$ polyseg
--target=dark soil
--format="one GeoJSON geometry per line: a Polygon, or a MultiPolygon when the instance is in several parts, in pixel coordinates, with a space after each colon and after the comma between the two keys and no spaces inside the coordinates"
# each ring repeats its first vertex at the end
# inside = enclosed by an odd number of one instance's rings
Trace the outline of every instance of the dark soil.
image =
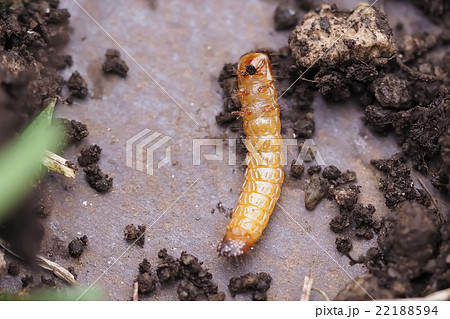
{"type": "Polygon", "coordinates": [[[5,241],[11,245],[11,249],[17,254],[25,259],[28,264],[33,265],[35,261],[35,256],[41,246],[41,241],[45,233],[44,227],[36,216],[35,207],[40,204],[41,191],[36,190],[30,194],[13,210],[5,218],[4,216],[0,225],[0,237],[5,241]]]}
{"type": "Polygon", "coordinates": [[[308,173],[311,177],[305,191],[305,207],[309,210],[313,210],[319,203],[322,199],[328,196],[330,197],[334,197],[336,201],[339,205],[350,209],[357,201],[357,196],[359,192],[359,187],[352,185],[346,187],[340,186],[356,180],[356,173],[352,171],[347,171],[343,173],[336,167],[333,165],[325,167],[321,177],[320,175],[321,167],[317,165],[308,168],[308,173]]]}
{"type": "Polygon", "coordinates": [[[322,168],[320,165],[315,165],[308,167],[307,171],[308,175],[313,176],[311,175],[317,174],[321,172],[322,168]]]}
{"type": "Polygon", "coordinates": [[[84,236],[73,239],[68,245],[69,253],[72,257],[77,258],[81,256],[88,244],[88,238],[85,234],[84,236]]]}
{"type": "Polygon", "coordinates": [[[114,49],[108,49],[106,52],[105,57],[106,55],[106,60],[103,64],[102,66],[102,70],[106,73],[114,73],[124,78],[127,76],[127,73],[129,69],[125,61],[120,58],[120,53],[118,50],[114,49]]]}
{"type": "Polygon", "coordinates": [[[178,279],[181,279],[182,277],[179,260],[174,258],[168,254],[165,248],[158,252],[158,257],[160,260],[158,266],[156,270],[158,279],[161,283],[172,282],[178,279]]]}
{"type": "Polygon", "coordinates": [[[145,243],[145,236],[146,226],[144,225],[138,225],[138,227],[136,227],[132,224],[128,224],[130,225],[125,226],[124,233],[124,238],[128,243],[133,244],[135,243],[141,247],[143,247],[145,243]]]}
{"type": "MultiPolygon", "coordinates": [[[[403,201],[390,213],[385,218],[378,239],[378,247],[371,248],[364,257],[360,257],[357,262],[364,263],[371,273],[370,280],[375,288],[373,297],[378,297],[380,292],[389,291],[392,297],[399,298],[427,295],[431,293],[448,287],[450,280],[450,270],[449,265],[446,261],[449,251],[448,238],[448,226],[444,227],[441,233],[442,225],[438,216],[435,211],[413,201],[403,201]]],[[[348,291],[341,291],[337,296],[344,299],[351,298],[348,291]]]]}
{"type": "Polygon", "coordinates": [[[401,202],[409,200],[410,201],[416,200],[428,207],[430,203],[430,199],[426,193],[421,189],[416,189],[410,175],[411,173],[410,169],[406,163],[405,157],[401,154],[394,154],[391,159],[385,160],[372,160],[371,163],[379,170],[385,173],[386,177],[380,179],[380,189],[384,194],[386,205],[391,209],[401,202]]]}
{"type": "Polygon", "coordinates": [[[111,178],[101,170],[97,164],[92,164],[83,169],[86,174],[86,179],[91,187],[101,193],[109,191],[113,184],[113,178],[111,178]]]}
{"type": "Polygon", "coordinates": [[[290,172],[291,176],[297,179],[300,179],[304,173],[305,167],[303,164],[297,164],[295,159],[291,163],[290,172]]]}
{"type": "Polygon", "coordinates": [[[315,132],[315,124],[314,120],[313,113],[308,112],[302,116],[295,122],[293,124],[293,129],[295,136],[299,137],[300,138],[310,138],[312,137],[314,132],[315,132]]]}
{"type": "Polygon", "coordinates": [[[203,268],[202,263],[198,261],[198,258],[183,251],[180,258],[179,257],[180,269],[182,276],[187,279],[200,289],[206,296],[210,295],[214,295],[218,293],[218,288],[217,284],[212,281],[212,275],[207,269],[203,268]]]}
{"type": "Polygon", "coordinates": [[[337,237],[336,240],[336,247],[339,252],[343,254],[347,254],[352,248],[352,242],[350,238],[346,237],[337,237]]]}
{"type": "Polygon", "coordinates": [[[71,97],[75,97],[82,98],[86,97],[89,93],[87,83],[84,79],[79,73],[78,71],[75,71],[71,76],[68,81],[67,84],[71,97]]]}
{"type": "Polygon", "coordinates": [[[441,0],[413,0],[412,3],[423,10],[430,16],[437,21],[438,21],[444,17],[448,17],[448,15],[450,11],[450,3],[447,2],[449,1],[441,0]]]}
{"type": "Polygon", "coordinates": [[[154,291],[156,287],[156,282],[159,282],[163,287],[167,284],[181,279],[177,289],[178,299],[184,301],[193,301],[199,298],[206,298],[209,300],[224,300],[225,296],[223,292],[219,292],[217,284],[212,281],[212,274],[202,266],[202,263],[198,261],[198,258],[185,252],[182,252],[180,258],[176,259],[168,254],[166,249],[161,249],[158,254],[159,261],[156,272],[157,277],[152,276],[149,262],[145,259],[139,266],[140,273],[137,279],[139,288],[139,293],[150,293],[154,291]],[[143,289],[144,292],[141,291],[141,282],[143,289]]]}
{"type": "Polygon", "coordinates": [[[197,298],[203,294],[201,289],[196,286],[191,282],[190,281],[182,280],[180,284],[179,284],[177,288],[177,292],[179,300],[184,301],[193,301],[197,300],[197,298]]]}
{"type": "Polygon", "coordinates": [[[61,126],[65,133],[65,141],[69,143],[76,143],[82,140],[89,135],[89,131],[88,130],[87,125],[75,120],[70,120],[62,118],[59,118],[54,120],[55,124],[61,126]]]}
{"type": "Polygon", "coordinates": [[[333,194],[337,204],[342,208],[346,209],[350,209],[354,207],[358,200],[358,195],[360,192],[360,187],[359,187],[355,185],[350,185],[347,187],[339,187],[335,188],[332,190],[332,194],[333,194]]]}
{"type": "Polygon", "coordinates": [[[327,179],[330,180],[335,180],[341,176],[341,172],[336,166],[332,165],[326,167],[325,168],[322,173],[322,176],[327,179]]]}
{"type": "Polygon", "coordinates": [[[19,266],[16,262],[12,262],[8,264],[8,274],[9,274],[13,276],[18,276],[20,272],[20,268],[19,266]]]}
{"type": "Polygon", "coordinates": [[[152,276],[151,271],[151,266],[147,259],[144,259],[139,265],[139,274],[136,279],[138,283],[138,292],[142,295],[149,294],[155,291],[156,287],[157,279],[152,276]]]}
{"type": "Polygon", "coordinates": [[[352,242],[353,238],[360,238],[368,240],[372,239],[379,230],[382,222],[372,219],[376,208],[372,205],[364,206],[358,202],[358,196],[361,187],[350,183],[356,181],[356,172],[348,170],[342,173],[336,166],[332,165],[324,168],[321,177],[320,173],[320,166],[313,166],[308,169],[308,173],[312,173],[310,180],[305,192],[305,207],[312,211],[322,199],[326,197],[334,198],[339,207],[339,214],[332,219],[329,224],[333,232],[347,235],[336,238],[336,246],[337,250],[344,254],[348,253],[352,246],[352,242]]]}
{"type": "Polygon", "coordinates": [[[81,156],[78,157],[78,162],[80,166],[84,167],[94,163],[99,162],[102,149],[98,145],[94,144],[95,145],[92,145],[87,148],[82,148],[81,152],[81,156]]]}
{"type": "Polygon", "coordinates": [[[262,301],[267,300],[267,291],[270,287],[271,282],[272,278],[268,273],[262,272],[257,274],[249,273],[244,275],[240,277],[235,277],[231,278],[228,287],[231,295],[234,297],[238,294],[241,294],[247,292],[252,292],[252,300],[258,301],[262,301]]]}
{"type": "Polygon", "coordinates": [[[358,237],[363,238],[368,240],[374,238],[374,231],[378,232],[381,226],[380,222],[375,221],[372,217],[375,212],[375,208],[370,204],[368,206],[364,206],[359,203],[354,205],[353,209],[348,209],[344,208],[340,210],[340,214],[333,218],[330,223],[330,227],[333,232],[338,233],[342,233],[351,226],[352,226],[354,234],[358,237]]]}
{"type": "Polygon", "coordinates": [[[68,42],[68,19],[71,15],[64,9],[59,9],[55,6],[49,6],[48,2],[40,1],[15,1],[12,7],[12,1],[3,1],[0,5],[0,58],[1,62],[0,71],[0,145],[24,128],[26,124],[40,112],[46,105],[47,99],[57,97],[61,92],[65,80],[56,72],[70,63],[70,59],[66,55],[63,59],[58,52],[68,42]],[[61,63],[61,59],[68,62],[61,63]]]}
{"type": "Polygon", "coordinates": [[[34,279],[33,275],[28,274],[21,278],[22,286],[22,288],[24,288],[32,286],[34,283],[34,279]]]}

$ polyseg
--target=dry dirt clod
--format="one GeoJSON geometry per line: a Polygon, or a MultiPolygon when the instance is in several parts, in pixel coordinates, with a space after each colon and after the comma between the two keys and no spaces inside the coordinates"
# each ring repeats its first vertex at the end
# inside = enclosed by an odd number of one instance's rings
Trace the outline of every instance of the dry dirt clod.
{"type": "Polygon", "coordinates": [[[332,165],[325,167],[322,173],[322,176],[327,179],[330,180],[335,180],[341,176],[341,172],[336,166],[332,165]]]}
{"type": "Polygon", "coordinates": [[[148,260],[147,259],[143,259],[143,260],[139,265],[139,273],[135,281],[136,282],[138,283],[138,293],[141,294],[149,294],[155,291],[156,287],[157,279],[152,276],[151,271],[151,266],[148,260]]]}
{"type": "Polygon", "coordinates": [[[72,96],[80,98],[84,98],[89,93],[87,83],[84,79],[79,73],[78,71],[74,71],[67,83],[67,85],[72,96]]]}
{"type": "Polygon", "coordinates": [[[325,62],[329,65],[335,65],[351,61],[358,60],[366,64],[383,65],[396,54],[396,45],[390,28],[387,22],[385,14],[374,7],[369,8],[369,4],[360,4],[352,12],[335,10],[330,5],[322,4],[317,10],[311,11],[304,16],[303,23],[295,28],[289,39],[289,44],[293,55],[301,66],[308,67],[312,65],[318,57],[322,56],[325,48],[329,49],[320,63],[325,62]],[[339,37],[341,39],[334,44],[339,37]]]}
{"type": "Polygon", "coordinates": [[[202,290],[192,283],[192,282],[184,280],[178,285],[177,292],[180,301],[193,301],[197,300],[197,298],[203,294],[202,290]]]}
{"type": "Polygon", "coordinates": [[[407,109],[411,107],[412,100],[412,96],[410,90],[410,86],[408,81],[400,78],[393,74],[389,73],[384,76],[377,79],[373,81],[372,86],[375,96],[382,106],[386,108],[407,109]]]}
{"type": "Polygon", "coordinates": [[[98,145],[94,144],[94,145],[89,146],[89,148],[82,148],[81,152],[81,156],[78,157],[78,162],[82,167],[87,166],[91,164],[93,164],[99,161],[102,150],[98,145]]]}
{"type": "Polygon", "coordinates": [[[228,287],[230,292],[233,297],[237,295],[248,291],[252,291],[252,300],[259,301],[268,299],[266,293],[270,286],[272,278],[268,273],[262,272],[257,274],[249,273],[244,275],[240,277],[235,277],[231,278],[228,287]]]}
{"type": "Polygon", "coordinates": [[[158,257],[160,260],[157,267],[156,271],[158,279],[162,283],[171,282],[182,277],[179,261],[168,254],[165,248],[158,252],[158,257]]]}
{"type": "Polygon", "coordinates": [[[88,238],[85,234],[83,237],[76,238],[71,241],[68,246],[70,255],[75,258],[80,257],[82,253],[83,253],[85,248],[88,244],[88,238]]]}
{"type": "Polygon", "coordinates": [[[59,118],[55,120],[57,125],[61,126],[65,133],[65,140],[70,143],[78,142],[80,141],[89,135],[89,131],[88,130],[87,125],[75,120],[70,120],[63,118],[59,118]]]}
{"type": "Polygon", "coordinates": [[[102,70],[106,73],[114,73],[124,78],[126,77],[129,69],[125,61],[120,58],[120,53],[118,50],[114,49],[108,49],[106,52],[105,57],[106,55],[106,60],[103,64],[102,66],[102,70]]]}
{"type": "Polygon", "coordinates": [[[336,243],[336,247],[339,252],[343,254],[347,254],[352,248],[352,242],[350,238],[348,237],[337,237],[335,243],[336,243]]]}
{"type": "Polygon", "coordinates": [[[92,164],[85,168],[84,167],[84,171],[86,174],[86,178],[90,186],[99,192],[107,192],[112,187],[113,183],[113,178],[109,178],[109,175],[104,173],[103,172],[99,167],[97,164],[92,164]]]}
{"type": "Polygon", "coordinates": [[[333,194],[338,205],[339,205],[347,209],[351,209],[357,202],[360,191],[359,187],[355,185],[351,185],[348,187],[340,187],[336,188],[333,190],[333,194]]]}
{"type": "Polygon", "coordinates": [[[371,163],[373,165],[379,170],[385,173],[386,177],[380,179],[380,189],[384,194],[386,206],[392,208],[403,201],[410,200],[420,199],[420,193],[418,193],[410,176],[411,171],[407,165],[405,157],[401,154],[394,154],[391,159],[383,160],[372,160],[371,163]]]}
{"type": "Polygon", "coordinates": [[[305,192],[305,207],[309,210],[313,210],[319,203],[328,193],[330,186],[329,182],[317,173],[312,176],[305,192]]]}
{"type": "Polygon", "coordinates": [[[429,209],[415,202],[404,202],[396,207],[395,211],[387,215],[385,219],[385,224],[378,239],[380,248],[384,254],[384,257],[391,268],[395,269],[399,276],[407,276],[410,280],[422,274],[427,264],[435,253],[441,238],[437,221],[437,216],[429,209]]]}
{"type": "Polygon", "coordinates": [[[300,138],[311,138],[313,135],[315,131],[315,122],[312,113],[307,113],[301,118],[295,122],[293,124],[293,130],[296,136],[300,138]]]}
{"type": "Polygon", "coordinates": [[[322,168],[321,167],[320,165],[312,165],[314,166],[310,166],[307,170],[308,175],[309,175],[313,176],[312,175],[320,173],[322,168]]]}
{"type": "Polygon", "coordinates": [[[305,168],[303,164],[296,164],[296,160],[293,160],[291,163],[290,172],[292,177],[297,178],[295,179],[300,179],[304,172],[305,168]]]}
{"type": "Polygon", "coordinates": [[[144,225],[138,225],[137,229],[133,224],[132,224],[130,224],[125,227],[124,232],[124,238],[127,242],[131,244],[135,243],[141,247],[143,247],[145,243],[145,236],[146,226],[144,225]]]}
{"type": "Polygon", "coordinates": [[[136,280],[137,280],[138,284],[138,290],[139,294],[148,294],[154,292],[156,288],[156,282],[154,278],[150,274],[146,272],[146,273],[139,274],[136,280]]]}

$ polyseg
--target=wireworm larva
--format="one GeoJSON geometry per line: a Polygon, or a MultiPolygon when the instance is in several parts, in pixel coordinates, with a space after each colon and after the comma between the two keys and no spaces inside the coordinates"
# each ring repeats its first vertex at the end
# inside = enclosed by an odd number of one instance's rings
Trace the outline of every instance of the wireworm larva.
{"type": "Polygon", "coordinates": [[[270,63],[268,56],[262,53],[250,53],[241,57],[237,70],[241,108],[239,114],[243,117],[244,131],[247,137],[245,145],[248,151],[246,159],[247,167],[245,174],[245,181],[237,205],[227,226],[226,235],[217,248],[221,256],[235,257],[243,254],[258,240],[267,224],[279,196],[284,177],[282,168],[283,162],[280,117],[280,108],[277,102],[277,95],[270,63]]]}

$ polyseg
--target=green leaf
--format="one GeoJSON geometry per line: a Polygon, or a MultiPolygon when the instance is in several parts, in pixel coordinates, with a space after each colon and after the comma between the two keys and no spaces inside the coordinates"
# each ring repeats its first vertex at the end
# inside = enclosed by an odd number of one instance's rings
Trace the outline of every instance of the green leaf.
{"type": "Polygon", "coordinates": [[[23,141],[28,139],[32,139],[36,133],[40,131],[45,130],[50,127],[52,122],[53,114],[56,103],[56,99],[53,99],[50,103],[34,120],[25,130],[19,137],[19,141],[23,141]]]}
{"type": "Polygon", "coordinates": [[[35,181],[42,175],[41,164],[46,149],[54,149],[59,145],[63,135],[63,133],[51,124],[51,121],[56,101],[57,100],[53,100],[17,139],[11,143],[0,154],[0,219],[18,203],[26,194],[35,181]]]}
{"type": "Polygon", "coordinates": [[[34,290],[30,293],[23,293],[9,294],[11,293],[0,294],[0,301],[77,301],[77,300],[81,301],[100,300],[104,299],[103,293],[96,288],[92,287],[86,291],[87,287],[70,287],[72,288],[56,289],[46,289],[34,290]]]}

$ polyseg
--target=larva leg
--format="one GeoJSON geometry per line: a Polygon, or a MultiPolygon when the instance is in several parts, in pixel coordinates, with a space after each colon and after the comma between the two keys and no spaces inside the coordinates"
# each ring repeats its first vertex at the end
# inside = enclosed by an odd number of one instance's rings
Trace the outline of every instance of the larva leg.
{"type": "Polygon", "coordinates": [[[270,88],[274,85],[274,81],[272,80],[270,81],[265,85],[262,85],[258,87],[258,91],[259,93],[263,93],[266,89],[270,88]]]}

